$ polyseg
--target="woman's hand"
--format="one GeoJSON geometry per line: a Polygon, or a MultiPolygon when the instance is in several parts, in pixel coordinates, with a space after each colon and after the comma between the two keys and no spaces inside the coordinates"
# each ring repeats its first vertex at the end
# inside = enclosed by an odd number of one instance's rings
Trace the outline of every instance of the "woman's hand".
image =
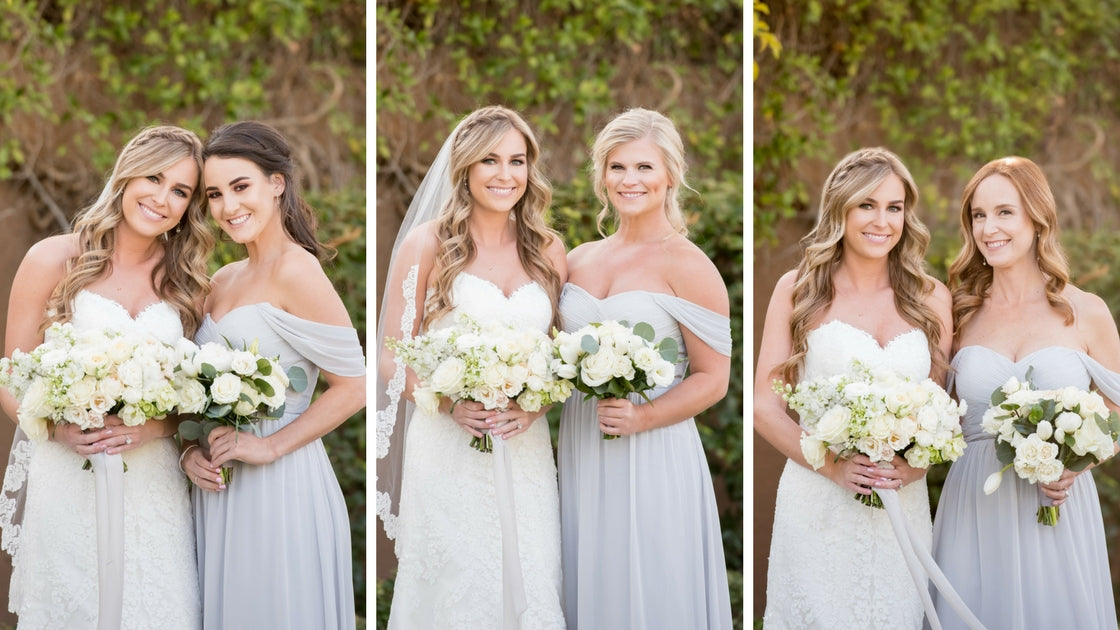
{"type": "Polygon", "coordinates": [[[597,408],[600,431],[606,435],[627,436],[643,431],[647,428],[644,415],[645,405],[636,405],[627,399],[608,398],[598,401],[597,408]]]}
{"type": "Polygon", "coordinates": [[[1052,500],[1054,506],[1059,506],[1065,502],[1069,495],[1076,478],[1081,473],[1072,471],[1067,468],[1063,470],[1061,477],[1057,481],[1047,484],[1039,483],[1045,496],[1052,500]]]}
{"type": "MultiPolygon", "coordinates": [[[[515,401],[510,401],[509,408],[505,411],[496,413],[488,418],[486,422],[490,429],[492,436],[496,438],[508,439],[519,434],[526,432],[535,420],[545,414],[546,408],[533,413],[522,410],[515,401]]],[[[490,413],[494,413],[491,409],[490,413]]]]}
{"type": "Polygon", "coordinates": [[[167,419],[151,419],[138,426],[126,426],[117,415],[106,415],[105,420],[105,427],[111,430],[111,434],[93,445],[102,448],[107,454],[118,454],[138,448],[153,440],[170,436],[167,419]]]}
{"type": "Polygon", "coordinates": [[[896,455],[891,463],[893,468],[880,468],[864,454],[858,454],[849,459],[842,459],[833,464],[830,459],[823,470],[825,475],[843,488],[864,495],[870,495],[874,489],[900,489],[906,485],[923,477],[927,471],[910,466],[903,457],[896,455]]]}
{"type": "Polygon", "coordinates": [[[491,410],[487,410],[482,403],[465,400],[461,400],[456,403],[451,403],[449,399],[445,399],[442,406],[447,406],[449,414],[455,422],[474,437],[483,437],[482,431],[489,428],[487,421],[495,412],[491,410]]]}
{"type": "Polygon", "coordinates": [[[190,481],[203,490],[211,492],[216,492],[227,487],[222,483],[220,467],[214,465],[207,457],[203,449],[197,445],[191,444],[182,454],[180,458],[180,466],[190,481]]]}
{"type": "Polygon", "coordinates": [[[127,442],[127,436],[115,434],[114,429],[109,427],[92,430],[88,432],[84,431],[75,424],[69,423],[55,423],[50,434],[50,439],[68,447],[79,455],[87,456],[104,451],[108,445],[117,446],[124,446],[127,442]]]}
{"type": "Polygon", "coordinates": [[[239,431],[229,426],[219,426],[211,431],[206,438],[209,445],[210,460],[213,466],[220,467],[230,461],[235,460],[254,465],[264,465],[275,461],[279,455],[272,446],[268,439],[260,437],[249,431],[239,431]]]}

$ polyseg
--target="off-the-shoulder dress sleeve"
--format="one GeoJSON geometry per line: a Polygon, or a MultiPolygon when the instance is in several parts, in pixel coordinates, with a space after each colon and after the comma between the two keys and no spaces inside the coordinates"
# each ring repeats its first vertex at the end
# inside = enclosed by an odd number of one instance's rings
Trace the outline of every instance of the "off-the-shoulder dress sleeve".
{"type": "Polygon", "coordinates": [[[1120,373],[1114,372],[1108,369],[1091,357],[1084,353],[1078,353],[1093,383],[1108,399],[1117,404],[1120,404],[1120,373]]]}
{"type": "Polygon", "coordinates": [[[732,340],[729,318],[696,304],[675,296],[653,293],[654,301],[682,325],[690,330],[706,344],[724,356],[730,356],[732,351],[732,340]]]}
{"type": "Polygon", "coordinates": [[[336,326],[307,320],[298,317],[271,305],[265,305],[260,311],[262,317],[275,333],[285,340],[301,355],[323,370],[343,377],[354,377],[364,375],[366,371],[365,361],[356,331],[353,327],[336,326]]]}

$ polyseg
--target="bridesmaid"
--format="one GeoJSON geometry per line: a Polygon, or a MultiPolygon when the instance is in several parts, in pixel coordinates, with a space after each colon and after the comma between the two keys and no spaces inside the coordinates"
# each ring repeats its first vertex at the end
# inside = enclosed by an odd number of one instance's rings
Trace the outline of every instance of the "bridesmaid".
{"type": "Polygon", "coordinates": [[[249,257],[222,267],[213,277],[213,290],[205,305],[206,316],[196,337],[197,343],[230,341],[236,347],[259,341],[260,354],[279,357],[284,369],[297,364],[305,370],[312,385],[322,373],[328,388],[312,402],[312,386],[299,394],[289,389],[284,417],[260,423],[260,435],[219,427],[209,434],[209,451],[191,444],[183,451],[183,467],[192,481],[204,623],[208,630],[259,628],[302,630],[355,628],[350,528],[342,493],[320,438],[365,406],[365,369],[361,346],[342,301],[318,262],[326,248],[316,240],[314,212],[298,194],[288,143],[274,128],[252,121],[228,124],[214,131],[204,148],[203,184],[212,217],[231,240],[245,245],[249,257]],[[228,486],[220,485],[220,466],[235,461],[233,478],[228,486]]]}
{"type": "MultiPolygon", "coordinates": [[[[976,173],[965,188],[960,217],[963,248],[948,272],[953,297],[955,393],[969,405],[962,427],[969,447],[950,469],[939,502],[934,528],[934,557],[965,602],[990,630],[1040,628],[1116,629],[1117,623],[1101,510],[1093,475],[1088,470],[1077,473],[1066,470],[1057,482],[1035,487],[1008,470],[993,495],[983,494],[984,480],[999,468],[993,436],[982,431],[980,423],[993,391],[1013,376],[1022,379],[1033,365],[1032,381],[1037,388],[1098,388],[1113,410],[1120,399],[1120,335],[1104,300],[1069,284],[1068,262],[1059,242],[1056,203],[1041,168],[1026,158],[1008,157],[989,162],[976,173]],[[1061,507],[1061,520],[1055,527],[1039,524],[1035,516],[1043,494],[1061,507]]],[[[938,598],[938,613],[946,629],[963,626],[938,598]]]]}
{"type": "Polygon", "coordinates": [[[589,323],[610,319],[653,324],[657,340],[671,335],[683,350],[674,385],[650,392],[656,404],[642,403],[640,397],[585,401],[578,393],[564,404],[560,426],[558,462],[560,479],[564,606],[569,628],[731,628],[732,620],[721,533],[711,477],[693,417],[724,397],[729,379],[731,346],[728,293],[716,267],[689,239],[678,200],[686,169],[682,140],[671,121],[657,112],[634,108],[616,117],[598,134],[592,149],[594,189],[603,206],[598,223],[613,215],[618,229],[608,237],[576,247],[568,256],[569,282],[562,293],[560,308],[566,330],[573,331],[589,323]],[[603,440],[604,432],[622,439],[603,440]]]}

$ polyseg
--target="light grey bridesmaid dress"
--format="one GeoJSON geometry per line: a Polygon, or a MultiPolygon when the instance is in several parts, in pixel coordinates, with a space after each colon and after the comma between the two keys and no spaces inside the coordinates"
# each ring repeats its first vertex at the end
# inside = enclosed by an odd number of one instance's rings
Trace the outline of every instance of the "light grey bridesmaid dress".
{"type": "MultiPolygon", "coordinates": [[[[953,358],[956,394],[969,405],[962,425],[967,447],[962,457],[951,466],[942,491],[934,524],[934,557],[958,593],[989,630],[1075,628],[1082,630],[1114,630],[1117,625],[1101,509],[1092,471],[1077,476],[1056,526],[1037,524],[1038,488],[1006,470],[1000,488],[990,496],[983,493],[986,478],[1003,466],[996,459],[994,437],[982,431],[980,423],[993,391],[1013,376],[1022,379],[1033,365],[1032,382],[1037,388],[1048,389],[1072,386],[1085,390],[1093,383],[1111,401],[1120,401],[1120,376],[1078,350],[1057,346],[1045,347],[1015,362],[985,346],[965,346],[953,358]]],[[[935,593],[938,617],[946,630],[965,626],[935,593]]]]}
{"type": "MultiPolygon", "coordinates": [[[[258,628],[274,630],[347,629],[356,627],[349,523],[344,498],[321,440],[317,439],[267,465],[259,466],[235,462],[233,479],[226,489],[215,493],[192,490],[205,630],[235,630],[258,628]]],[[[366,369],[355,329],[303,320],[269,304],[259,303],[236,308],[216,322],[207,314],[196,336],[197,343],[230,341],[236,347],[258,340],[261,355],[278,356],[284,369],[296,364],[306,371],[310,385],[300,394],[289,389],[284,417],[260,422],[261,435],[271,435],[293,421],[309,406],[319,368],[341,376],[361,376],[366,369]]]]}
{"type": "MultiPolygon", "coordinates": [[[[570,629],[634,628],[651,629],[719,629],[732,627],[729,593],[720,525],[711,476],[695,422],[692,418],[663,427],[612,440],[601,439],[595,400],[585,401],[577,391],[563,406],[560,428],[558,462],[560,482],[564,611],[570,629]]],[[[672,295],[636,290],[597,299],[575,284],[565,285],[559,305],[566,331],[574,331],[586,324],[610,319],[649,323],[656,330],[656,340],[672,336],[684,350],[680,327],[686,327],[720,354],[731,355],[731,338],[728,318],[672,295]]],[[[654,401],[684,378],[688,358],[683,351],[673,385],[649,392],[654,401]]],[[[644,402],[635,394],[634,403],[644,402]]]]}

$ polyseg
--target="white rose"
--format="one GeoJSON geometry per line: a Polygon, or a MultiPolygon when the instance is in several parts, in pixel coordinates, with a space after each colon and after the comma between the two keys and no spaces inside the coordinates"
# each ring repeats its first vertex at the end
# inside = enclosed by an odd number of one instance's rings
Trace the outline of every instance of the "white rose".
{"type": "Polygon", "coordinates": [[[70,404],[87,408],[91,407],[90,402],[97,390],[97,383],[92,377],[86,377],[70,384],[67,394],[67,398],[70,404]]]}
{"type": "Polygon", "coordinates": [[[519,407],[525,411],[532,413],[540,410],[543,405],[543,398],[539,392],[531,390],[526,390],[519,395],[516,399],[519,407]]]}
{"type": "Polygon", "coordinates": [[[25,392],[20,404],[18,414],[21,417],[25,416],[35,419],[47,418],[51,413],[52,409],[49,400],[49,389],[46,384],[42,379],[34,379],[25,392]]]}
{"type": "Polygon", "coordinates": [[[929,450],[922,448],[911,448],[905,452],[905,458],[910,466],[916,468],[929,468],[931,461],[929,450]]]}
{"type": "Polygon", "coordinates": [[[125,387],[139,388],[143,386],[144,380],[144,371],[143,367],[139,361],[130,359],[121,364],[118,368],[117,373],[117,377],[125,387]]]}
{"type": "Polygon", "coordinates": [[[813,436],[806,434],[802,434],[800,442],[801,450],[808,464],[815,470],[819,470],[824,464],[827,451],[825,443],[813,436]]]}
{"type": "Polygon", "coordinates": [[[148,419],[139,406],[129,404],[124,406],[117,414],[126,426],[138,426],[142,424],[148,419]]]}
{"type": "Polygon", "coordinates": [[[625,355],[616,355],[613,371],[613,375],[628,381],[633,381],[636,375],[634,366],[629,357],[625,355]]]}
{"type": "Polygon", "coordinates": [[[119,364],[124,362],[132,355],[133,349],[133,344],[123,337],[115,337],[108,342],[104,349],[110,361],[115,364],[119,364]]]}
{"type": "MultiPolygon", "coordinates": [[[[103,422],[95,422],[92,416],[84,407],[74,406],[70,406],[63,410],[62,420],[67,423],[73,424],[84,430],[97,426],[101,426],[103,422]]],[[[100,418],[100,416],[95,417],[100,418]]]]}
{"type": "Polygon", "coordinates": [[[19,426],[31,441],[36,442],[42,442],[47,440],[49,436],[47,421],[46,417],[26,417],[19,415],[19,426]]]}
{"type": "Polygon", "coordinates": [[[104,415],[108,413],[116,403],[114,399],[107,397],[102,391],[96,391],[89,400],[88,407],[91,412],[100,415],[104,415]]]}
{"type": "Polygon", "coordinates": [[[240,416],[250,416],[256,411],[260,401],[259,393],[252,384],[242,381],[241,386],[240,395],[233,409],[234,413],[240,416]]]}
{"type": "Polygon", "coordinates": [[[250,376],[257,370],[257,363],[256,356],[252,353],[245,351],[233,351],[230,360],[230,369],[235,373],[242,376],[250,376]]]}
{"type": "Polygon", "coordinates": [[[647,375],[656,387],[667,387],[672,384],[675,379],[675,369],[672,363],[666,361],[662,361],[655,365],[653,371],[647,371],[647,375]]]}
{"type": "Polygon", "coordinates": [[[829,444],[841,444],[849,438],[849,426],[851,419],[851,412],[846,407],[834,406],[822,415],[815,428],[815,438],[829,444]]]}
{"type": "Polygon", "coordinates": [[[554,343],[558,353],[565,363],[573,365],[578,362],[581,349],[581,336],[563,332],[559,332],[554,343]]]}
{"type": "Polygon", "coordinates": [[[93,348],[81,356],[81,362],[83,369],[87,375],[94,376],[98,375],[108,369],[110,365],[110,361],[108,355],[103,349],[97,348],[93,348]]]}
{"type": "Polygon", "coordinates": [[[456,357],[450,357],[438,365],[430,378],[428,386],[433,392],[448,393],[457,393],[462,387],[466,372],[466,364],[460,359],[456,357]]]}
{"type": "Polygon", "coordinates": [[[121,393],[120,400],[125,403],[132,405],[138,404],[143,398],[143,390],[138,387],[124,387],[121,393]]]}
{"type": "Polygon", "coordinates": [[[869,419],[867,423],[867,431],[869,435],[877,440],[882,441],[888,440],[891,436],[893,432],[893,428],[892,417],[885,415],[878,415],[869,419]]]}
{"type": "Polygon", "coordinates": [[[204,364],[210,365],[219,373],[230,371],[233,354],[230,349],[220,344],[213,342],[207,342],[200,347],[198,352],[194,357],[193,362],[196,369],[200,368],[204,364]]]}
{"type": "Polygon", "coordinates": [[[509,367],[501,363],[491,363],[484,368],[481,377],[483,384],[490,388],[501,388],[507,383],[508,379],[509,367]]]}
{"type": "Polygon", "coordinates": [[[166,381],[155,389],[152,399],[158,409],[162,412],[168,412],[175,408],[179,403],[179,397],[178,393],[171,383],[166,381]]]}
{"type": "Polygon", "coordinates": [[[215,378],[210,389],[212,400],[219,405],[232,404],[238,400],[241,390],[241,379],[236,374],[228,373],[224,373],[215,378]]]}
{"type": "Polygon", "coordinates": [[[413,391],[413,398],[418,408],[424,413],[428,415],[434,415],[438,410],[440,401],[440,397],[432,389],[424,387],[416,387],[413,391]]]}
{"type": "Polygon", "coordinates": [[[1018,391],[1022,386],[1019,380],[1015,376],[1011,376],[1004,384],[1001,389],[1005,395],[1010,395],[1018,391]]]}
{"type": "Polygon", "coordinates": [[[119,379],[112,377],[108,377],[101,379],[98,383],[98,391],[106,398],[115,401],[120,399],[123,393],[124,387],[119,379]]]}
{"type": "Polygon", "coordinates": [[[614,372],[614,358],[610,353],[604,352],[599,352],[585,356],[580,363],[581,370],[580,375],[582,381],[589,386],[594,387],[605,383],[611,379],[614,372]]]}
{"type": "Polygon", "coordinates": [[[1057,481],[1060,477],[1065,467],[1056,459],[1051,458],[1040,461],[1036,467],[1036,474],[1039,482],[1046,483],[1057,481]]]}
{"type": "Polygon", "coordinates": [[[179,386],[178,397],[179,395],[178,412],[186,414],[199,414],[205,411],[207,404],[205,387],[198,381],[192,379],[182,382],[179,386]]]}
{"type": "Polygon", "coordinates": [[[1066,434],[1070,434],[1074,433],[1081,427],[1083,420],[1081,416],[1076,413],[1068,412],[1059,413],[1055,419],[1056,428],[1066,434]]]}

